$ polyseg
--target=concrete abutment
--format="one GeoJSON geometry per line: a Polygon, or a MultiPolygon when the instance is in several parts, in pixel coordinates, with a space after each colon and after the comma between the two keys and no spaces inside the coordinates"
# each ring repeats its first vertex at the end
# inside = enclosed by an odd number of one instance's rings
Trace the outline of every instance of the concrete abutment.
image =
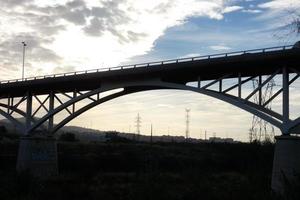
{"type": "Polygon", "coordinates": [[[26,171],[30,173],[33,176],[41,178],[45,178],[58,175],[57,151],[57,143],[55,138],[49,137],[21,137],[20,140],[16,168],[18,173],[26,171]]]}
{"type": "Polygon", "coordinates": [[[298,181],[300,180],[300,137],[292,136],[277,136],[276,141],[274,153],[273,167],[272,178],[271,188],[274,193],[279,195],[283,195],[291,189],[287,187],[299,185],[298,181]]]}

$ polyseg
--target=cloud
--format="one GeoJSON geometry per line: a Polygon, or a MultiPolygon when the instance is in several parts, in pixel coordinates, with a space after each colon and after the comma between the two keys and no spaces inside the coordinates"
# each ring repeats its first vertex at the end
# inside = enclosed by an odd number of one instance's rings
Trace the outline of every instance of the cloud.
{"type": "Polygon", "coordinates": [[[198,57],[202,55],[198,53],[197,53],[191,53],[187,54],[179,58],[187,58],[198,57]]]}
{"type": "Polygon", "coordinates": [[[210,46],[209,48],[216,51],[221,51],[230,50],[231,48],[227,46],[221,45],[212,45],[214,46],[210,46]]]}
{"type": "Polygon", "coordinates": [[[158,104],[157,107],[162,108],[174,108],[174,106],[167,104],[158,104]]]}
{"type": "Polygon", "coordinates": [[[0,1],[2,6],[12,7],[16,7],[18,6],[27,4],[33,2],[33,0],[12,0],[8,1],[2,0],[0,1]]]}
{"type": "Polygon", "coordinates": [[[244,8],[240,6],[229,6],[227,7],[226,7],[223,9],[223,13],[228,13],[238,11],[238,10],[242,10],[244,8]]]}
{"type": "Polygon", "coordinates": [[[82,70],[80,69],[98,68],[101,63],[105,63],[107,67],[113,66],[123,62],[128,61],[131,57],[145,54],[152,49],[155,41],[164,34],[168,28],[181,25],[191,17],[204,17],[216,20],[222,19],[224,13],[233,12],[241,7],[232,5],[231,1],[215,0],[188,0],[184,2],[177,0],[159,0],[155,1],[139,0],[101,0],[97,1],[75,0],[55,0],[51,1],[41,0],[12,0],[10,1],[0,0],[1,6],[0,10],[1,24],[0,42],[7,47],[1,49],[2,56],[6,58],[1,60],[0,64],[7,66],[12,64],[11,69],[15,66],[20,63],[21,50],[20,41],[27,41],[28,45],[27,49],[30,54],[26,61],[33,74],[37,71],[40,73],[52,73],[56,66],[65,67],[66,71],[70,65],[75,69],[82,70]]]}
{"type": "Polygon", "coordinates": [[[274,19],[274,17],[279,17],[282,19],[280,20],[285,19],[289,16],[291,12],[300,13],[299,8],[300,10],[300,1],[296,0],[274,0],[264,3],[258,4],[258,8],[264,9],[266,12],[263,13],[261,17],[263,18],[261,19],[274,19]]]}
{"type": "Polygon", "coordinates": [[[300,1],[296,0],[274,0],[264,3],[258,4],[258,8],[262,9],[264,11],[259,16],[257,19],[261,20],[266,22],[266,26],[268,29],[272,29],[275,31],[274,36],[281,40],[285,40],[288,42],[293,36],[297,37],[298,30],[294,23],[295,19],[299,18],[300,14],[300,1]]]}
{"type": "Polygon", "coordinates": [[[241,11],[245,13],[256,14],[261,13],[264,11],[257,9],[244,9],[241,11]]]}
{"type": "Polygon", "coordinates": [[[90,24],[84,27],[84,29],[85,33],[86,33],[91,36],[98,36],[102,35],[104,31],[103,32],[104,26],[104,20],[103,20],[95,17],[91,19],[90,24]]]}
{"type": "Polygon", "coordinates": [[[300,2],[297,0],[274,0],[264,3],[258,5],[258,7],[268,9],[275,10],[280,11],[278,10],[294,9],[298,7],[300,7],[300,2]]]}
{"type": "Polygon", "coordinates": [[[54,68],[52,73],[54,74],[57,73],[73,72],[75,71],[75,70],[73,66],[67,66],[61,67],[59,66],[54,68]]]}

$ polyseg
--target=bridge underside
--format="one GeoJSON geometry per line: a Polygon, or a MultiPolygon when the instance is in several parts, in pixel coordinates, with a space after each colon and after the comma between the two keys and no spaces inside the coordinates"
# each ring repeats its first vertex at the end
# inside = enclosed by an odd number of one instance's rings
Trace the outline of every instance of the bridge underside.
{"type": "Polygon", "coordinates": [[[238,73],[237,77],[233,79],[231,73],[226,74],[210,81],[202,81],[200,74],[195,84],[191,85],[180,82],[165,81],[158,77],[152,78],[143,77],[138,79],[132,80],[120,81],[116,80],[112,81],[102,81],[99,87],[86,91],[75,89],[71,92],[62,92],[58,90],[52,90],[46,95],[40,95],[29,90],[20,97],[17,98],[13,96],[1,98],[5,102],[0,103],[0,114],[10,120],[23,135],[35,134],[41,132],[49,134],[53,134],[66,124],[81,114],[98,105],[121,96],[143,91],[162,89],[171,89],[191,91],[206,95],[228,103],[255,115],[270,123],[281,130],[282,134],[286,135],[291,133],[296,134],[300,133],[300,117],[294,120],[290,120],[289,109],[289,86],[299,78],[300,74],[297,69],[288,67],[282,67],[276,69],[266,77],[260,76],[256,76],[244,77],[242,71],[238,73]],[[280,89],[267,99],[262,98],[265,87],[275,78],[279,78],[282,84],[280,89]],[[282,113],[272,111],[268,105],[278,96],[281,96],[282,106],[282,113]],[[255,79],[258,86],[246,94],[245,90],[250,90],[245,86],[255,79]],[[53,118],[60,115],[61,121],[55,124],[53,118]],[[226,85],[226,89],[224,82],[230,78],[230,86],[226,85]],[[26,120],[22,122],[19,120],[20,116],[26,120]],[[258,98],[258,101],[253,102],[254,97],[258,98]],[[110,91],[114,93],[106,94],[110,91]],[[41,116],[38,119],[37,115],[41,116]]]}

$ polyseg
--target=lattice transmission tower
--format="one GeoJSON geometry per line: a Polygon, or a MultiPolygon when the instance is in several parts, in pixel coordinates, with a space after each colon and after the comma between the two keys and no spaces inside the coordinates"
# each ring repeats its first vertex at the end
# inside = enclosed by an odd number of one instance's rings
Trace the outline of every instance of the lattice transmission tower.
{"type": "MultiPolygon", "coordinates": [[[[252,120],[252,125],[249,131],[249,138],[250,142],[258,141],[260,142],[267,141],[274,142],[275,133],[274,126],[264,120],[260,118],[255,115],[253,115],[252,120]]],[[[258,104],[261,103],[262,105],[272,97],[273,93],[273,89],[276,84],[274,80],[275,79],[271,79],[262,90],[261,95],[261,101],[260,103],[259,96],[260,96],[257,92],[254,96],[254,103],[258,104]]],[[[256,89],[260,84],[260,83],[259,79],[253,79],[252,82],[253,89],[256,89]]],[[[271,110],[272,106],[271,102],[266,105],[266,108],[271,110]]]]}
{"type": "Polygon", "coordinates": [[[135,125],[136,129],[137,139],[139,139],[140,134],[141,122],[141,118],[139,112],[138,114],[135,121],[135,125]]]}
{"type": "Polygon", "coordinates": [[[186,113],[186,133],[185,131],[186,135],[186,139],[190,138],[189,137],[189,129],[190,117],[189,113],[190,115],[190,109],[185,108],[187,109],[185,109],[186,113]]]}

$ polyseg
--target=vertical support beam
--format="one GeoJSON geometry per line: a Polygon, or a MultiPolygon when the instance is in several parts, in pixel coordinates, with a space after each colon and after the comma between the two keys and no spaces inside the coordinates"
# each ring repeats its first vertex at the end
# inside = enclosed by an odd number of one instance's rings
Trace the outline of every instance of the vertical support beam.
{"type": "Polygon", "coordinates": [[[222,78],[219,82],[219,92],[222,92],[222,78]]]}
{"type": "MultiPolygon", "coordinates": [[[[54,93],[52,90],[49,95],[49,113],[53,111],[54,107],[54,93]]],[[[54,120],[53,116],[51,116],[48,121],[48,131],[50,134],[53,128],[54,120]]]]}
{"type": "Polygon", "coordinates": [[[197,85],[197,86],[200,90],[201,86],[201,78],[202,77],[198,76],[197,85]]]}
{"type": "Polygon", "coordinates": [[[8,98],[8,102],[7,105],[8,103],[7,111],[8,115],[10,112],[9,106],[11,105],[11,100],[10,102],[11,98],[9,96],[8,98]]]}
{"type": "Polygon", "coordinates": [[[11,100],[11,105],[9,106],[13,107],[14,105],[14,97],[12,97],[11,100]]]}
{"type": "Polygon", "coordinates": [[[29,130],[31,126],[32,110],[32,94],[31,92],[27,92],[27,97],[26,102],[27,100],[26,111],[26,126],[25,135],[28,135],[29,134],[28,131],[29,130]]]}
{"type": "MultiPolygon", "coordinates": [[[[77,96],[77,90],[75,89],[73,93],[73,98],[76,98],[77,96]]],[[[75,103],[73,103],[72,108],[72,113],[74,113],[76,108],[75,107],[75,103]]]]}
{"type": "Polygon", "coordinates": [[[8,101],[7,105],[8,105],[7,109],[7,113],[10,114],[11,114],[10,110],[11,109],[9,108],[14,106],[14,98],[12,97],[8,97],[8,101]]]}
{"type": "Polygon", "coordinates": [[[242,80],[241,73],[239,73],[238,76],[238,96],[240,99],[242,95],[242,91],[241,93],[242,89],[242,80]]]}
{"type": "Polygon", "coordinates": [[[12,97],[8,99],[8,105],[9,107],[7,109],[7,113],[10,115],[12,115],[13,111],[9,108],[12,107],[14,107],[14,97],[12,97]]]}
{"type": "Polygon", "coordinates": [[[282,76],[283,94],[282,92],[283,98],[282,103],[283,109],[282,107],[283,119],[283,135],[289,135],[289,131],[287,129],[289,121],[289,73],[287,67],[283,67],[282,72],[282,76]]]}
{"type": "MultiPolygon", "coordinates": [[[[260,88],[259,91],[259,105],[262,105],[262,88],[260,88]]],[[[259,88],[262,84],[262,78],[261,74],[258,78],[258,86],[259,88]]]]}

